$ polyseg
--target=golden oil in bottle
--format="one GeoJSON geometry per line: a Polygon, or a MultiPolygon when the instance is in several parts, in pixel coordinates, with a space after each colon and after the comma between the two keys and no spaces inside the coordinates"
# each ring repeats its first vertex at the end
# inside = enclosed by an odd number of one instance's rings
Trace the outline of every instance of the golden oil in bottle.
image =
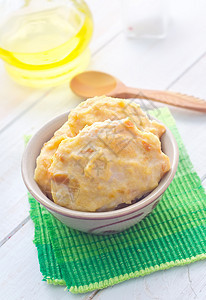
{"type": "Polygon", "coordinates": [[[93,25],[91,15],[89,10],[84,1],[82,5],[75,7],[74,5],[64,6],[52,6],[47,9],[29,11],[25,10],[14,14],[0,25],[0,54],[6,63],[6,68],[11,77],[21,84],[34,87],[49,86],[53,86],[68,80],[77,73],[85,69],[90,59],[90,54],[87,47],[92,35],[93,25]]]}

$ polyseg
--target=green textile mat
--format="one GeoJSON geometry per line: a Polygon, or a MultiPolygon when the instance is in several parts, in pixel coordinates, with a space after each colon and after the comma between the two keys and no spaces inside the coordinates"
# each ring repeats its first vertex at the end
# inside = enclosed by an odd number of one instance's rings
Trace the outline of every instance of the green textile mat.
{"type": "Polygon", "coordinates": [[[49,283],[67,285],[68,290],[73,293],[83,293],[97,289],[101,289],[135,277],[146,275],[156,271],[187,264],[206,258],[206,195],[199,178],[193,167],[177,129],[173,118],[167,108],[150,111],[150,114],[156,117],[171,129],[178,143],[180,155],[178,170],[173,181],[164,194],[162,199],[153,212],[139,223],[124,232],[108,236],[97,236],[84,233],[68,228],[55,218],[29,194],[29,200],[31,207],[30,213],[35,226],[35,235],[34,242],[37,248],[40,267],[44,279],[49,283]]]}

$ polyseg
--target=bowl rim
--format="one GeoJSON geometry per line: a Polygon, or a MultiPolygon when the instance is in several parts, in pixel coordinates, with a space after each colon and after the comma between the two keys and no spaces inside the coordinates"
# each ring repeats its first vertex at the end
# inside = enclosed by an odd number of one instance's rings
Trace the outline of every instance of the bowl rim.
{"type": "MultiPolygon", "coordinates": [[[[145,197],[139,201],[124,208],[118,209],[113,211],[101,212],[87,212],[72,210],[68,208],[59,205],[55,203],[47,197],[44,194],[38,186],[33,177],[31,181],[29,179],[29,175],[27,166],[29,162],[30,153],[35,146],[41,135],[45,130],[50,128],[52,123],[67,119],[67,118],[70,111],[59,115],[48,122],[39,129],[33,136],[28,143],[25,149],[22,157],[21,168],[22,177],[25,184],[28,190],[35,199],[41,204],[45,207],[53,212],[61,215],[67,217],[76,219],[87,220],[95,220],[114,219],[128,215],[136,212],[151,204],[163,194],[168,187],[172,181],[175,175],[178,166],[179,156],[179,151],[177,143],[172,133],[168,127],[163,124],[166,128],[167,134],[171,142],[173,148],[174,158],[170,168],[169,172],[165,174],[163,178],[166,176],[168,177],[162,187],[159,185],[145,197]]],[[[149,118],[156,120],[161,124],[161,122],[152,116],[149,115],[149,118]]]]}

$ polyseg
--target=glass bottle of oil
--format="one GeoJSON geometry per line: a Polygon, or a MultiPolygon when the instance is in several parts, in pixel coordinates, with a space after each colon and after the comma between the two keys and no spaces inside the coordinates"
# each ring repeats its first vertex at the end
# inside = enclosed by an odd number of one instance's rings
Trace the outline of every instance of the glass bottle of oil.
{"type": "Polygon", "coordinates": [[[5,62],[6,68],[11,77],[21,84],[34,87],[53,86],[68,80],[78,73],[85,69],[90,59],[90,55],[88,45],[92,35],[93,25],[91,14],[89,8],[83,0],[5,0],[0,2],[1,19],[0,20],[0,56],[5,62]]]}

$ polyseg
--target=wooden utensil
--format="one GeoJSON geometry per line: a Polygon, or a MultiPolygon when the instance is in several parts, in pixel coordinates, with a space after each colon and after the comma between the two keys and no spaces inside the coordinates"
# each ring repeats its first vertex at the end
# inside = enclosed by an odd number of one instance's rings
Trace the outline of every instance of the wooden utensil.
{"type": "Polygon", "coordinates": [[[151,90],[135,88],[128,87],[119,80],[111,75],[106,73],[95,71],[86,71],[77,75],[70,81],[70,86],[73,92],[78,95],[85,98],[97,96],[105,95],[113,97],[126,98],[135,98],[146,99],[164,103],[171,105],[189,109],[198,111],[202,112],[206,112],[206,101],[200,99],[195,97],[174,92],[168,91],[155,90],[151,90]]]}

